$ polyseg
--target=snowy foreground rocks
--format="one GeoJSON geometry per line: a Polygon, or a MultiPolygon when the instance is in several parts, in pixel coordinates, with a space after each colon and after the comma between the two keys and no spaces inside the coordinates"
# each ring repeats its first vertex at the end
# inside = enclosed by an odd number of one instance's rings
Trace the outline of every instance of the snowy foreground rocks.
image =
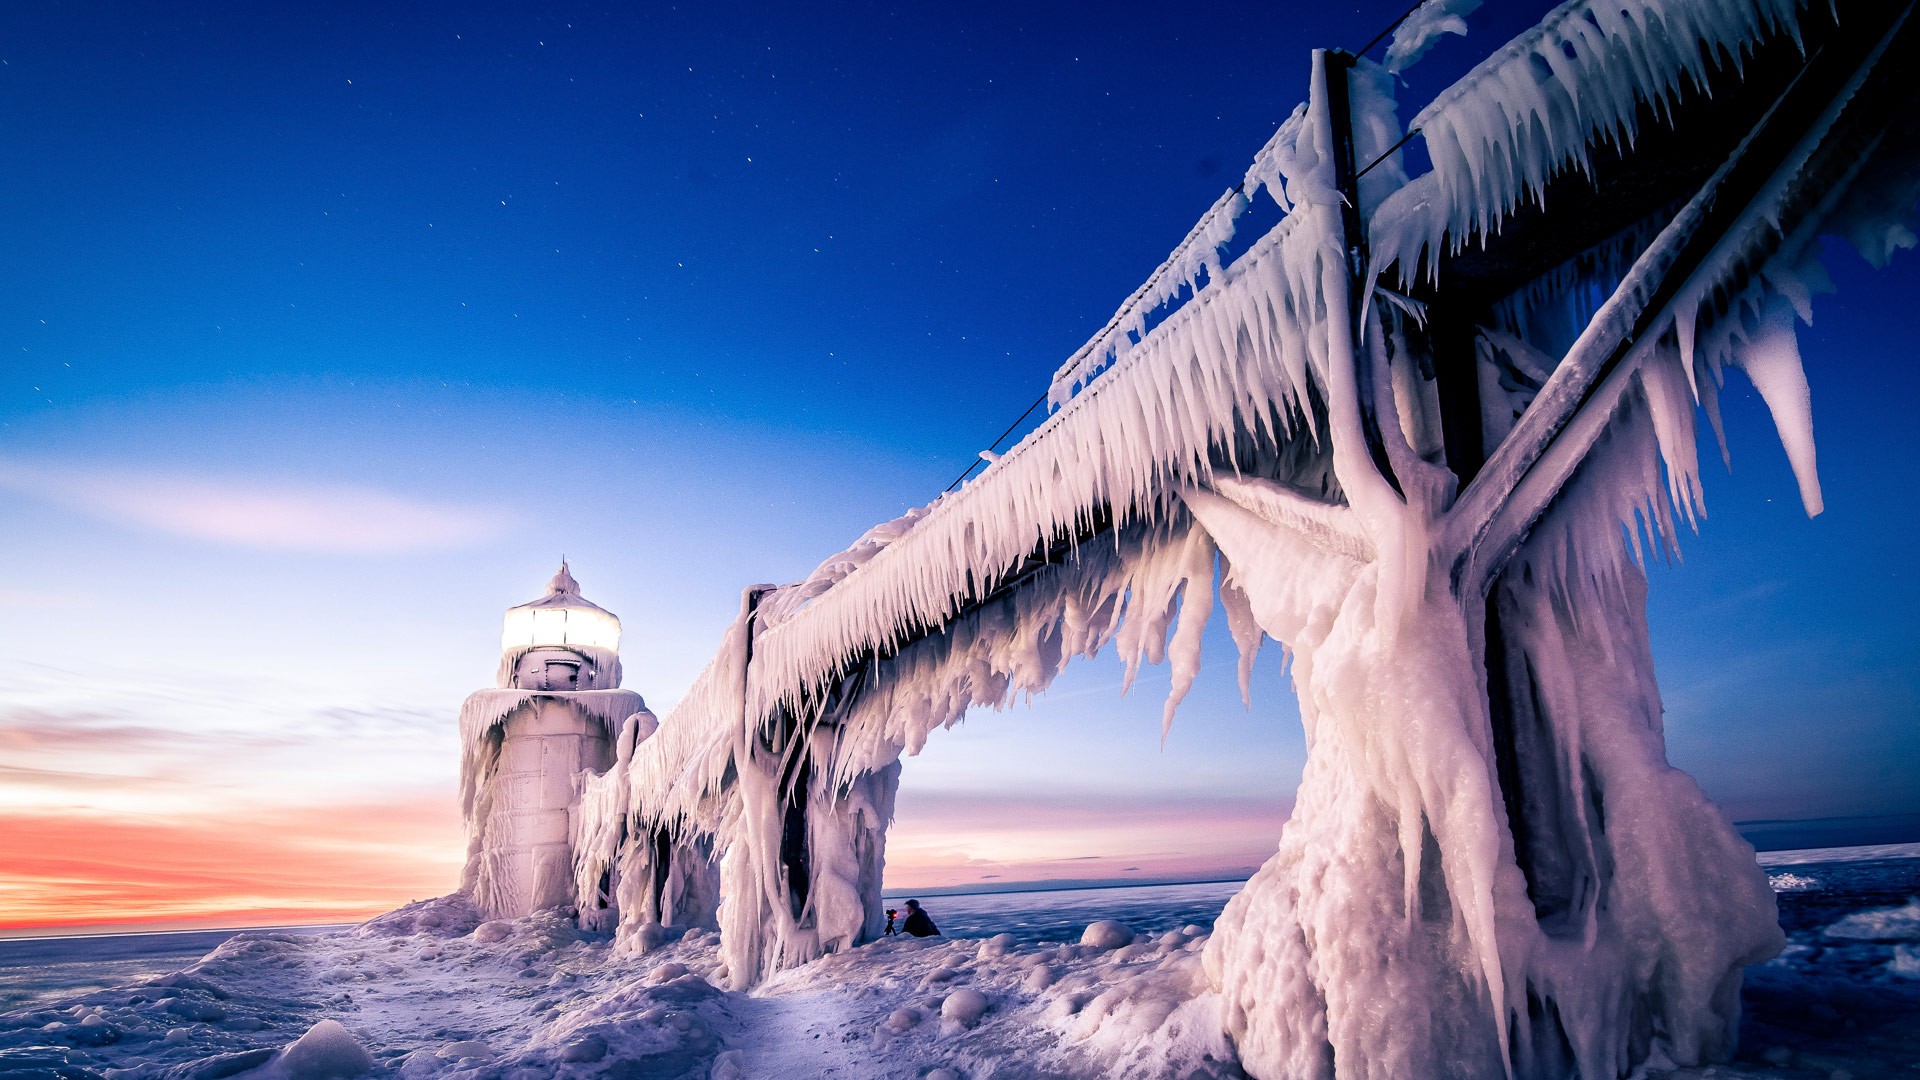
{"type": "Polygon", "coordinates": [[[1205,933],[1173,933],[1127,945],[1019,943],[1007,934],[988,939],[890,938],[781,973],[751,994],[727,991],[723,957],[712,931],[665,928],[648,950],[582,931],[556,912],[486,922],[465,898],[452,897],[409,906],[350,930],[327,935],[241,934],[182,972],[44,1007],[0,1015],[0,1075],[70,1080],[345,1080],[352,1077],[579,1078],[955,1077],[1233,1077],[1242,1075],[1222,1034],[1217,1000],[1206,988],[1199,963],[1205,933]]]}
{"type": "MultiPolygon", "coordinates": [[[[353,929],[324,936],[245,933],[183,971],[0,1016],[0,1077],[72,1080],[344,1080],[355,1077],[565,1078],[743,1080],[832,1077],[842,1080],[1058,1080],[1083,1077],[1202,1078],[1245,1076],[1223,1035],[1220,998],[1208,988],[1200,965],[1210,934],[1198,925],[1146,934],[1111,920],[1094,921],[1071,943],[1033,943],[1002,933],[986,939],[888,938],[778,974],[751,994],[725,991],[723,959],[713,932],[664,927],[646,950],[580,931],[557,913],[486,922],[461,898],[411,905],[353,929]]],[[[1920,1035],[1906,1034],[1920,1008],[1920,899],[1865,907],[1821,904],[1833,870],[1815,867],[1776,876],[1775,886],[1809,899],[1780,958],[1749,969],[1747,1045],[1738,1064],[1645,1073],[1666,1080],[1906,1076],[1920,1056],[1920,1035]]]]}

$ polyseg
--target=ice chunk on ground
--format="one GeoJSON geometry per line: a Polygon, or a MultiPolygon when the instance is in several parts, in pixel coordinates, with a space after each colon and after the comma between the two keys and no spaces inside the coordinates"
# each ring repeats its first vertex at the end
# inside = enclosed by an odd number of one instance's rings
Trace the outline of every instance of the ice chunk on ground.
{"type": "Polygon", "coordinates": [[[476,941],[489,944],[499,942],[511,935],[512,925],[509,921],[496,920],[480,924],[473,932],[473,936],[476,941]]]}
{"type": "Polygon", "coordinates": [[[286,1080],[341,1080],[362,1075],[374,1069],[374,1062],[370,1054],[346,1028],[335,1020],[327,1019],[316,1023],[286,1049],[278,1063],[280,1071],[286,1080]]]}
{"type": "Polygon", "coordinates": [[[947,996],[940,1007],[943,1019],[967,1026],[971,1026],[979,1021],[989,1007],[989,1002],[985,995],[973,988],[962,988],[947,996]]]}
{"type": "Polygon", "coordinates": [[[1115,920],[1098,920],[1088,925],[1082,935],[1081,944],[1103,949],[1114,949],[1123,947],[1132,943],[1135,936],[1132,930],[1125,925],[1115,920]]]}

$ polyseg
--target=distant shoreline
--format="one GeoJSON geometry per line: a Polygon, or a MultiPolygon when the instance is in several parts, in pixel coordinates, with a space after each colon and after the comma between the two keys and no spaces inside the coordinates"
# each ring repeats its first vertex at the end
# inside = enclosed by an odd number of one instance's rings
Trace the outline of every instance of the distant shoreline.
{"type": "Polygon", "coordinates": [[[1105,879],[1065,879],[1053,881],[1018,881],[988,885],[974,884],[928,887],[916,890],[909,888],[883,890],[883,899],[892,902],[920,896],[970,896],[1045,892],[1088,891],[1107,889],[1165,887],[1195,885],[1244,883],[1252,875],[1220,878],[1127,880],[1105,879]]]}
{"type": "Polygon", "coordinates": [[[79,932],[44,933],[32,932],[0,934],[0,944],[22,942],[51,942],[109,937],[116,938],[128,938],[285,931],[306,933],[323,930],[351,928],[360,922],[330,922],[328,923],[253,925],[132,930],[102,930],[79,932]]]}

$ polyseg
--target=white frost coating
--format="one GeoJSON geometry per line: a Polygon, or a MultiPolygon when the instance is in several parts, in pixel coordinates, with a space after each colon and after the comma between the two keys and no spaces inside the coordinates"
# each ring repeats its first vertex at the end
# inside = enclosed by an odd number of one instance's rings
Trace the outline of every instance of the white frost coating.
{"type": "Polygon", "coordinates": [[[1392,73],[1403,72],[1419,61],[1429,49],[1447,34],[1465,35],[1469,32],[1464,18],[1481,7],[1482,0],[1425,0],[1395,29],[1385,57],[1385,68],[1392,73]]]}
{"type": "Polygon", "coordinates": [[[575,691],[526,690],[508,688],[477,690],[463,702],[459,718],[459,728],[463,745],[473,745],[521,706],[536,699],[547,698],[566,701],[600,724],[610,736],[630,717],[645,717],[639,721],[649,735],[657,724],[640,694],[632,690],[618,689],[575,691]]]}

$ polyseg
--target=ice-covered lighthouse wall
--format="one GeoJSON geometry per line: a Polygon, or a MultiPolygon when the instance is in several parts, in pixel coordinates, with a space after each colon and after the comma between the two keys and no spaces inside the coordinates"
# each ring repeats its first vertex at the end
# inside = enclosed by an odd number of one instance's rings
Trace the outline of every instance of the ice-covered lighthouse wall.
{"type": "Polygon", "coordinates": [[[619,620],[584,599],[564,562],[543,597],[506,612],[497,688],[477,691],[464,701],[460,715],[462,808],[468,839],[468,858],[461,885],[490,916],[513,917],[576,901],[571,833],[583,775],[604,772],[619,755],[630,756],[632,744],[650,737],[657,724],[638,693],[620,688],[619,620]]]}
{"type": "Polygon", "coordinates": [[[1791,326],[1818,274],[1808,260],[1822,231],[1851,237],[1875,258],[1909,241],[1916,190],[1911,123],[1880,133],[1846,117],[1886,50],[1870,50],[1787,144],[1769,147],[1769,176],[1736,199],[1713,185],[1678,211],[1662,210],[1469,314],[1485,465],[1465,491],[1445,438],[1428,304],[1446,304],[1448,256],[1490,239],[1559,178],[1592,174],[1599,148],[1628,146],[1686,95],[1734,86],[1761,42],[1798,39],[1803,8],[1790,0],[1574,0],[1498,53],[1419,115],[1434,169],[1409,179],[1392,156],[1359,183],[1353,211],[1372,262],[1355,270],[1332,116],[1349,113],[1356,161],[1386,153],[1402,132],[1388,77],[1361,63],[1335,99],[1323,56],[1312,96],[1257,156],[1243,190],[1223,195],[1130,305],[1055,376],[1053,416],[959,492],[877,528],[799,584],[750,589],[720,652],[659,730],[587,786],[573,836],[580,899],[610,877],[639,890],[619,908],[623,934],[676,917],[675,869],[710,853],[725,869],[717,912],[736,986],[870,935],[897,762],[968,710],[1041,690],[1070,659],[1113,643],[1131,663],[1171,660],[1176,700],[1193,679],[1216,588],[1245,663],[1266,635],[1290,648],[1311,751],[1282,847],[1223,915],[1206,960],[1243,1063],[1256,1076],[1622,1076],[1660,1050],[1681,1063],[1724,1053],[1734,1030],[1740,967],[1777,945],[1770,896],[1748,850],[1686,777],[1666,765],[1635,556],[1643,541],[1665,546],[1701,512],[1695,426],[1729,367],[1747,372],[1771,408],[1811,510],[1818,510],[1807,394],[1791,326]],[[1231,264],[1219,256],[1248,200],[1264,189],[1289,213],[1231,264]],[[1178,300],[1184,282],[1192,297],[1149,330],[1140,307],[1178,300]]]}

